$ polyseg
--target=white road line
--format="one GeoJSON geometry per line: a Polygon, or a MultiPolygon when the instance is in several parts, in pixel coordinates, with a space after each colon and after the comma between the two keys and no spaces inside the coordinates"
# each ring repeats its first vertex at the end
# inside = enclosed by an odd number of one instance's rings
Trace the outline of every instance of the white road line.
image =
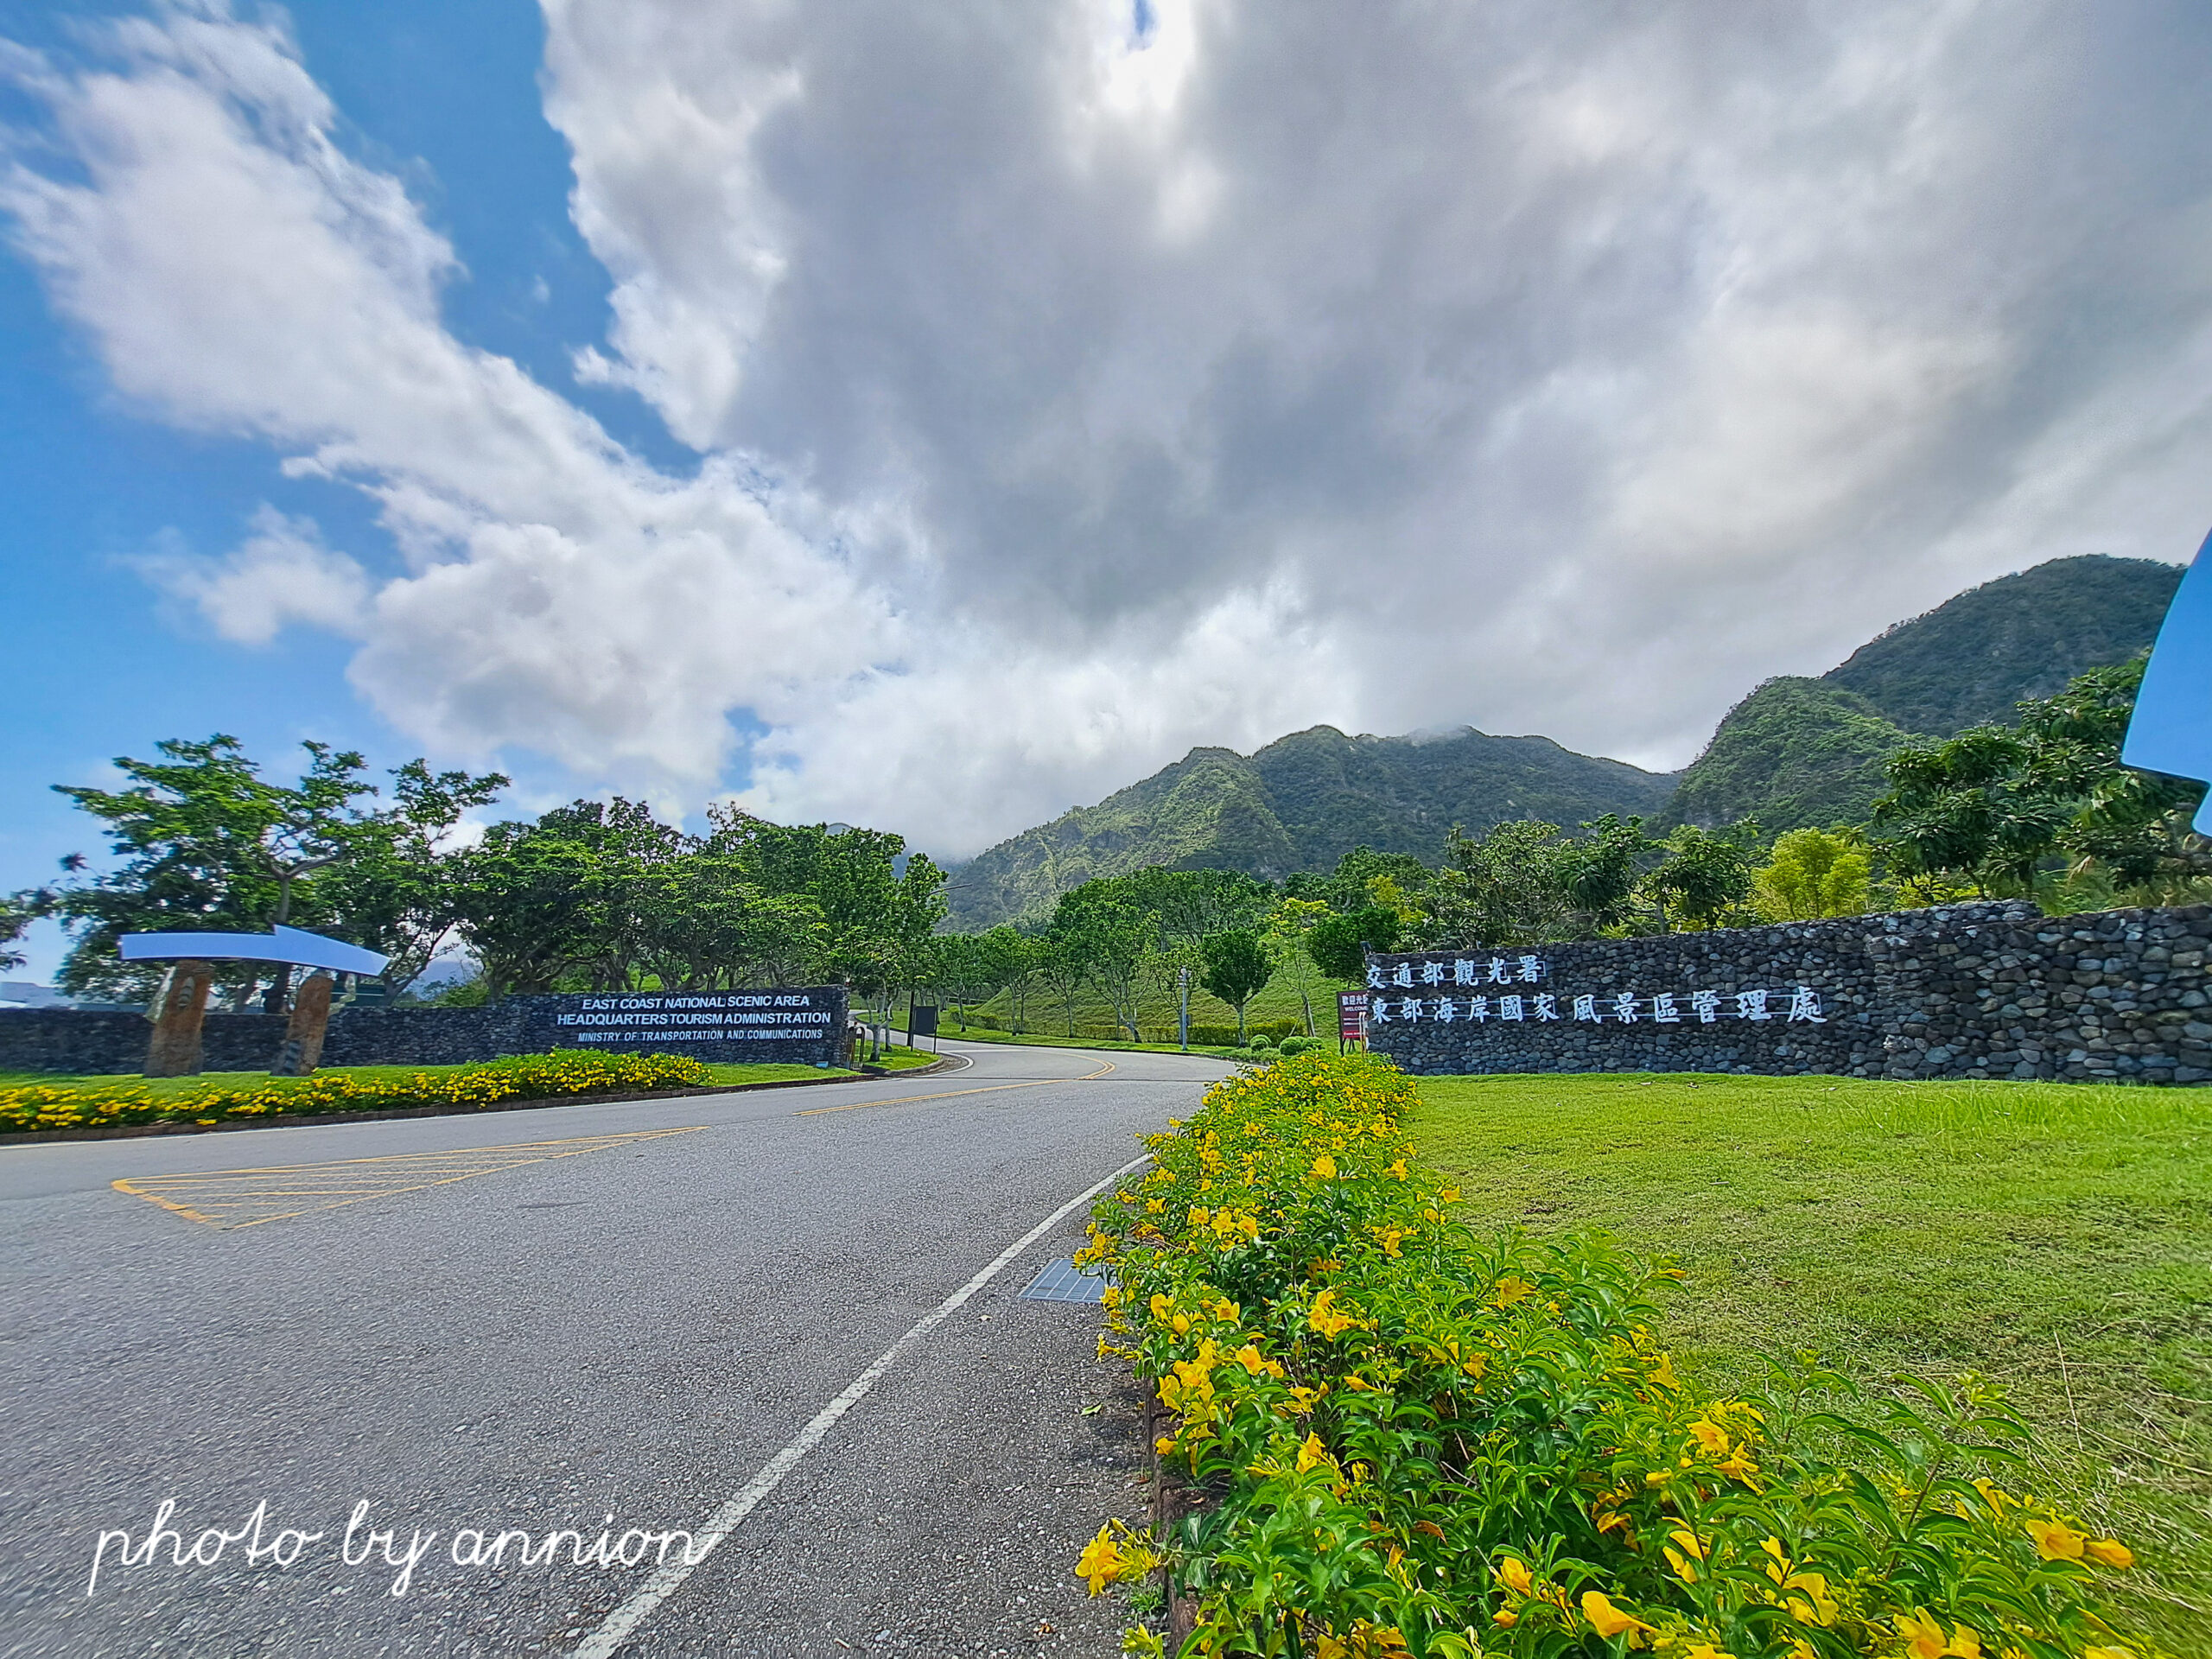
{"type": "Polygon", "coordinates": [[[1074,1211],[1148,1160],[1148,1154],[1130,1162],[1059,1207],[912,1327],[825,1407],[741,1489],[718,1509],[696,1536],[696,1558],[663,1565],[576,1649],[573,1659],[609,1659],[623,1643],[826,1434],[876,1384],[897,1359],[1074,1211]]]}

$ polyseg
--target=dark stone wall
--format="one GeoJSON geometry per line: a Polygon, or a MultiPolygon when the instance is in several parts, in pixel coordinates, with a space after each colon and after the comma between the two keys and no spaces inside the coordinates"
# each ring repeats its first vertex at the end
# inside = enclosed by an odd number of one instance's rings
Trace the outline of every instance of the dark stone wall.
{"type": "Polygon", "coordinates": [[[1389,1018],[1370,1020],[1370,1047],[1422,1074],[1618,1071],[1818,1073],[1897,1078],[2028,1078],[2192,1084],[2212,1081],[2212,1013],[2208,1013],[2207,953],[2212,950],[2212,906],[2122,910],[2051,918],[2016,902],[1968,905],[1820,922],[1541,947],[1530,969],[1518,953],[1436,951],[1370,957],[1370,998],[1389,1018]]]}
{"type": "MultiPolygon", "coordinates": [[[[570,995],[517,996],[480,1008],[384,1009],[344,1008],[333,1014],[322,1055],[322,1065],[463,1064],[573,1046],[620,1053],[675,1052],[709,1062],[835,1063],[845,1021],[845,992],[831,986],[793,992],[728,994],[731,996],[806,998],[801,1011],[820,1015],[803,1035],[742,1036],[737,1025],[719,1034],[695,1023],[649,1027],[587,1027],[559,1023],[589,1001],[658,1004],[659,998],[593,999],[570,995]]],[[[54,1009],[0,1009],[0,1071],[73,1074],[137,1073],[144,1063],[152,1027],[140,1014],[54,1009]]],[[[265,1071],[276,1058],[288,1023],[281,1014],[213,1013],[203,1023],[203,1068],[208,1071],[265,1071]]],[[[658,1010],[641,1006],[620,1011],[632,1020],[644,1020],[658,1010]]],[[[692,1010],[681,1017],[694,1023],[704,1016],[692,1010]]]]}

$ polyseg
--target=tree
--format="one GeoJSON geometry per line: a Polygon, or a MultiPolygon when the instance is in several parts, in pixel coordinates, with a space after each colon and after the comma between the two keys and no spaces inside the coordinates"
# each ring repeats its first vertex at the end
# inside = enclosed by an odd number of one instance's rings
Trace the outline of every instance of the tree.
{"type": "Polygon", "coordinates": [[[1049,934],[1037,939],[1035,975],[1062,1002],[1065,1015],[1065,1036],[1075,1037],[1075,1000],[1085,981],[1085,963],[1066,938],[1049,934]]]}
{"type": "MultiPolygon", "coordinates": [[[[56,906],[78,935],[59,976],[66,990],[144,991],[158,970],[118,961],[116,941],[125,931],[258,931],[291,920],[302,880],[343,857],[357,817],[350,804],[373,789],[359,776],[366,764],[359,753],[307,741],[308,764],[295,787],[268,782],[236,738],[219,733],[203,741],[167,740],[156,744],[157,760],[118,757],[114,763],[132,783],[121,791],[60,785],[54,787],[103,823],[111,850],[124,860],[116,869],[60,893],[56,906]]],[[[260,976],[258,966],[235,969],[235,1005],[241,1005],[260,976]]]]}
{"type": "Polygon", "coordinates": [[[1129,1030],[1135,1040],[1142,1040],[1137,1020],[1138,997],[1147,953],[1160,934],[1158,914],[1136,908],[1113,880],[1090,881],[1059,897],[1047,934],[1079,962],[1085,977],[1106,999],[1118,1028],[1129,1030]]]}
{"type": "Polygon", "coordinates": [[[1287,898],[1278,900],[1268,913],[1263,940],[1273,968],[1289,979],[1300,995],[1307,1037],[1316,1034],[1311,995],[1315,963],[1307,948],[1309,934],[1332,915],[1328,905],[1320,901],[1287,898]]]}
{"type": "Polygon", "coordinates": [[[1674,831],[1664,842],[1666,859],[1642,881],[1643,889],[1670,926],[1700,929],[1716,926],[1727,913],[1742,906],[1751,895],[1754,852],[1759,836],[1756,820],[1746,819],[1715,833],[1687,825],[1674,831]]]}
{"type": "Polygon", "coordinates": [[[1368,951],[1388,952],[1398,943],[1399,918],[1395,912],[1382,906],[1373,906],[1331,916],[1316,924],[1306,937],[1306,953],[1323,973],[1334,979],[1359,983],[1365,979],[1365,957],[1368,951]]]}
{"type": "Polygon", "coordinates": [[[1641,817],[1631,817],[1624,821],[1610,813],[1580,824],[1582,835],[1561,843],[1553,855],[1553,879],[1574,915],[1578,931],[1592,934],[1622,925],[1629,917],[1641,866],[1658,845],[1643,831],[1641,817]]]}
{"type": "Polygon", "coordinates": [[[1973,727],[1946,743],[1903,748],[1887,762],[1891,791],[1874,804],[1872,829],[1892,873],[1916,885],[1957,878],[1986,896],[2031,893],[2059,862],[2070,861],[2077,875],[2097,868],[2117,889],[2190,882],[2212,873],[2212,846],[2190,828],[2190,815],[2202,795],[2202,785],[2125,767],[2118,758],[2144,668],[2139,660],[2079,675],[2055,696],[2022,702],[2017,727],[1973,727]]]}
{"type": "Polygon", "coordinates": [[[1855,830],[1799,829],[1778,836],[1767,863],[1753,872],[1752,904],[1760,918],[1770,922],[1802,921],[1865,913],[1869,901],[1871,862],[1863,840],[1855,830]]]}
{"type": "Polygon", "coordinates": [[[454,836],[465,812],[490,804],[510,780],[497,772],[477,777],[458,770],[433,774],[419,758],[392,770],[392,805],[358,817],[343,829],[344,854],[315,881],[315,906],[334,931],[388,957],[380,978],[390,992],[403,993],[427,968],[456,922],[452,879],[459,855],[454,836]]]}
{"type": "Polygon", "coordinates": [[[1027,999],[1041,966],[1042,947],[1039,941],[1003,924],[978,937],[979,952],[988,964],[989,976],[1007,991],[1011,1031],[1017,1035],[1024,1032],[1027,999]]]}
{"type": "Polygon", "coordinates": [[[537,823],[503,822],[491,826],[480,843],[461,855],[451,876],[451,901],[460,936],[480,965],[488,996],[545,992],[596,955],[597,935],[593,894],[597,874],[593,849],[565,833],[566,823],[550,812],[537,823]]]}
{"type": "Polygon", "coordinates": [[[1202,982],[1207,990],[1236,1010],[1240,1046],[1245,1039],[1245,1006],[1268,982],[1272,973],[1259,931],[1252,929],[1226,929],[1207,935],[1201,943],[1204,968],[1202,982]]]}
{"type": "Polygon", "coordinates": [[[938,938],[934,982],[960,1012],[960,1024],[966,1026],[965,1012],[971,1003],[987,1001],[1006,981],[1003,976],[1004,961],[989,935],[949,934],[938,938]]]}
{"type": "Polygon", "coordinates": [[[0,970],[21,968],[28,958],[12,947],[21,939],[33,921],[50,912],[54,895],[43,890],[29,890],[0,896],[0,970]]]}
{"type": "Polygon", "coordinates": [[[1456,825],[1447,833],[1444,868],[1435,896],[1434,934],[1438,944],[1453,947],[1523,945],[1557,938],[1571,930],[1573,907],[1567,893],[1563,863],[1564,848],[1558,825],[1533,820],[1499,823],[1479,838],[1466,837],[1456,825]]]}

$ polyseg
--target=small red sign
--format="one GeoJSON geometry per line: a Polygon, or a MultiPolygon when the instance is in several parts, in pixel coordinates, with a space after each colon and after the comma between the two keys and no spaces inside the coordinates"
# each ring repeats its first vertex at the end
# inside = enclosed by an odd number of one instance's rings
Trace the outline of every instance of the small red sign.
{"type": "Polygon", "coordinates": [[[1364,1039],[1365,1024],[1368,997],[1364,991],[1338,993],[1340,1040],[1364,1039]]]}

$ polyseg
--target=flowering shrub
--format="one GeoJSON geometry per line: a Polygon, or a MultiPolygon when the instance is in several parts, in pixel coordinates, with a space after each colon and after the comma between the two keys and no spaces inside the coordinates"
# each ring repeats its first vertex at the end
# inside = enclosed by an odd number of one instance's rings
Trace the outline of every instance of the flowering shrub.
{"type": "Polygon", "coordinates": [[[703,1085],[711,1080],[707,1067],[696,1060],[669,1055],[619,1055],[578,1050],[560,1051],[444,1071],[363,1077],[330,1071],[300,1079],[156,1093],[142,1084],[22,1085],[0,1088],[0,1132],[82,1129],[179,1122],[207,1125],[257,1116],[366,1112],[434,1106],[461,1111],[480,1109],[506,1100],[546,1098],[615,1090],[703,1085]]]}
{"type": "MultiPolygon", "coordinates": [[[[1414,1085],[1383,1060],[1306,1053],[1217,1084],[1197,1117],[1149,1141],[1155,1162],[1098,1205],[1083,1259],[1114,1268],[1103,1349],[1128,1356],[1174,1418],[1157,1451],[1205,1500],[1162,1539],[1103,1529],[1081,1564],[1093,1591],[1162,1566],[1198,1605],[1189,1652],[1370,1659],[1383,1656],[1618,1656],[1643,1647],[1680,1658],[2134,1659],[2099,1612],[2098,1577],[2131,1565],[2129,1551],[2038,1500],[2007,1491],[2028,1430],[1986,1386],[1971,1378],[1948,1389],[1904,1378],[1895,1395],[1860,1396],[1836,1374],[1780,1366],[1761,1395],[1714,1399],[1678,1377],[1652,1335],[1652,1294],[1673,1274],[1592,1236],[1543,1243],[1518,1234],[1483,1239],[1451,1218],[1457,1192],[1421,1168],[1397,1129],[1414,1085]]],[[[1130,1630],[1128,1651],[1160,1653],[1158,1636],[1130,1630]]]]}

